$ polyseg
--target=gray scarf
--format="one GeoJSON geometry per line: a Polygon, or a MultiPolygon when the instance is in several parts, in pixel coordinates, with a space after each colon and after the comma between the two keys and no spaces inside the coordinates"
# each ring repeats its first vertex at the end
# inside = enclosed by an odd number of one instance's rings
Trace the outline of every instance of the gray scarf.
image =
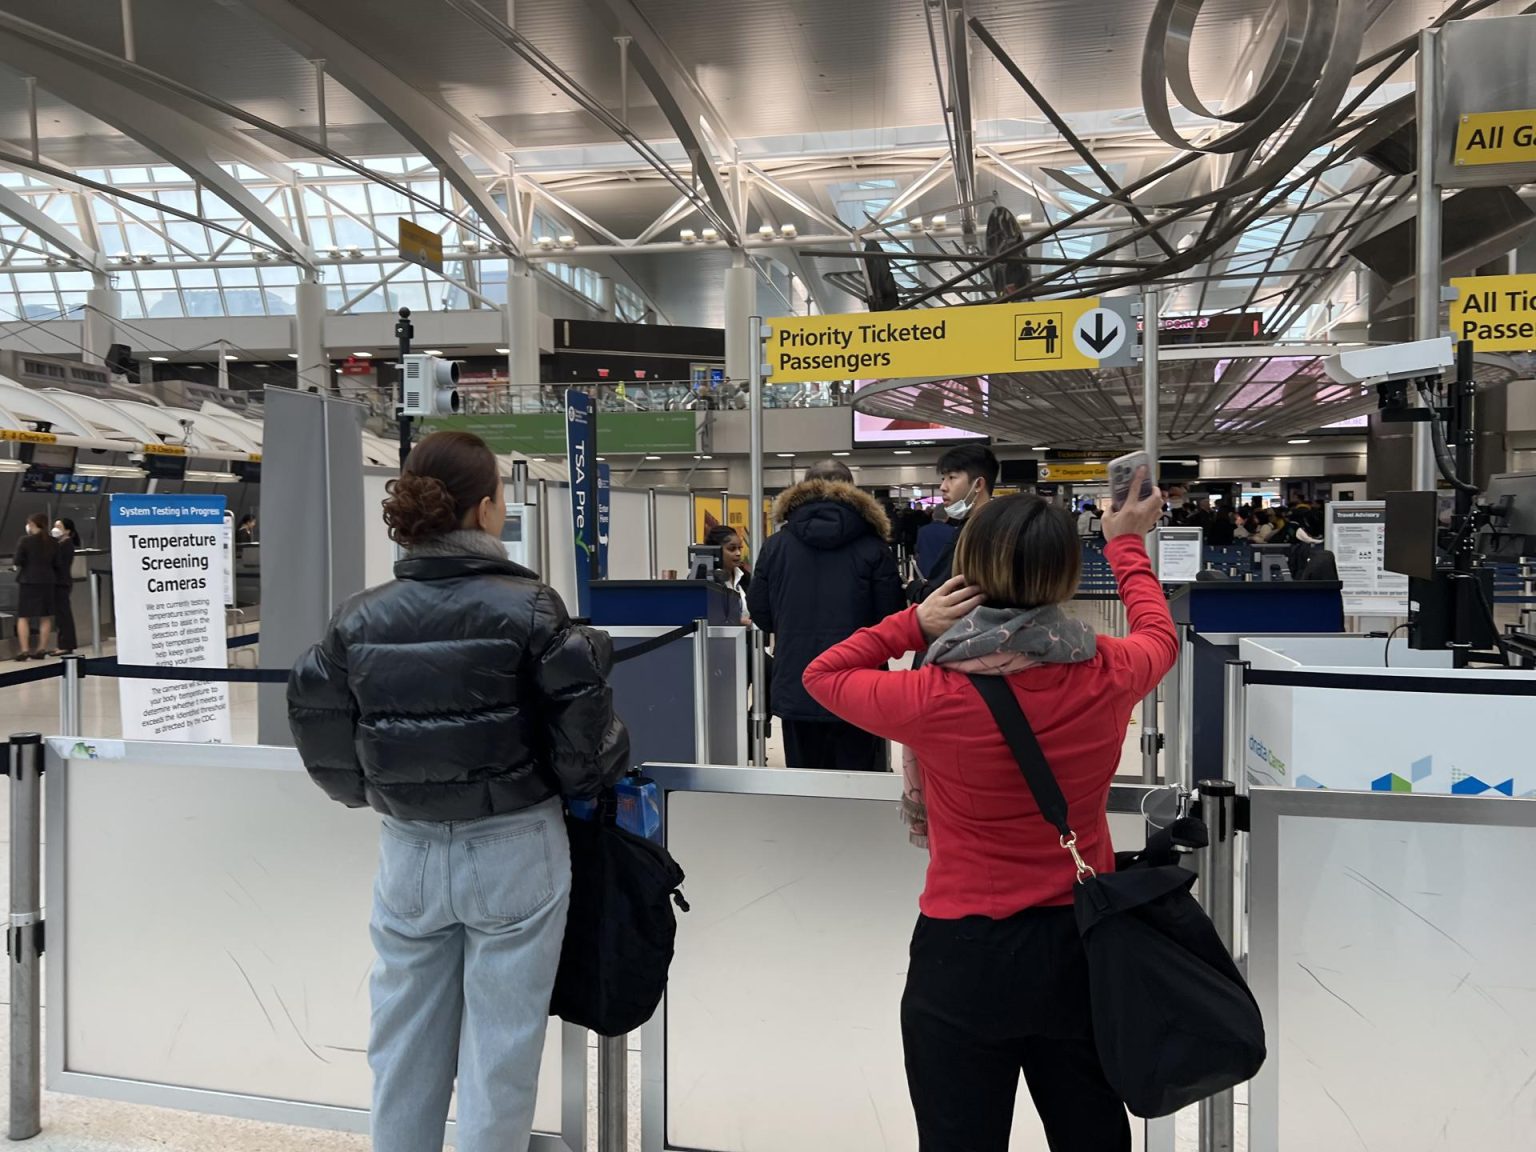
{"type": "Polygon", "coordinates": [[[459,556],[476,556],[490,559],[507,560],[506,552],[501,543],[489,534],[478,529],[459,529],[431,539],[420,541],[405,551],[406,559],[459,556]]]}
{"type": "MultiPolygon", "coordinates": [[[[955,624],[931,646],[926,660],[932,664],[959,664],[971,661],[982,661],[1005,674],[1027,664],[1084,662],[1094,658],[1096,638],[1093,629],[1085,623],[1067,615],[1058,604],[1023,610],[982,606],[955,624]]],[[[980,667],[967,671],[984,671],[980,667]]]]}

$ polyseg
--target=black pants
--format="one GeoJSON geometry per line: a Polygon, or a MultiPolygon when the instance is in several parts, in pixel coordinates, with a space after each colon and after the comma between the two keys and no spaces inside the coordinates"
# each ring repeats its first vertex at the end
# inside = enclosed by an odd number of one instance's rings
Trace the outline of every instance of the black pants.
{"type": "Polygon", "coordinates": [[[921,1152],[1007,1152],[1021,1070],[1053,1152],[1129,1152],[1132,1138],[1125,1108],[1105,1079],[1092,1038],[1085,957],[1070,908],[1030,909],[1003,921],[977,917],[953,921],[920,918],[912,940],[910,969],[902,1006],[903,1039],[909,1088],[917,1120],[921,1152]]]}
{"type": "Polygon", "coordinates": [[[78,646],[75,620],[71,600],[72,586],[58,586],[55,590],[55,618],[58,649],[67,652],[73,652],[78,646]]]}
{"type": "Polygon", "coordinates": [[[889,771],[886,741],[842,721],[809,721],[781,718],[787,768],[850,771],[889,771]]]}

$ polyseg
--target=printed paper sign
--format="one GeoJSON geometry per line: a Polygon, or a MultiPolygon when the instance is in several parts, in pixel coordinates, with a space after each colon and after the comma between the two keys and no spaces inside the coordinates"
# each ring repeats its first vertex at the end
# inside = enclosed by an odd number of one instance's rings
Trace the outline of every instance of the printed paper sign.
{"type": "Polygon", "coordinates": [[[1342,585],[1343,611],[1348,615],[1406,616],[1408,612],[1408,576],[1388,571],[1383,567],[1385,546],[1386,514],[1384,501],[1331,502],[1327,508],[1326,547],[1333,552],[1342,585]]]}
{"type": "MultiPolygon", "coordinates": [[[[113,495],[110,510],[114,598],[118,627],[118,657],[122,664],[186,668],[227,668],[223,603],[225,592],[225,497],[216,496],[113,495]]],[[[162,681],[121,679],[119,685],[124,739],[133,740],[229,743],[231,738],[227,684],[201,681],[162,681]]]]}

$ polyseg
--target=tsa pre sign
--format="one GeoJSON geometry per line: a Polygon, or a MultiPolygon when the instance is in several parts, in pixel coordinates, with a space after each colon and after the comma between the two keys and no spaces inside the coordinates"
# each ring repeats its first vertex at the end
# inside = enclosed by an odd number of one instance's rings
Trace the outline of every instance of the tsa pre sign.
{"type": "Polygon", "coordinates": [[[771,382],[787,383],[856,378],[927,378],[1084,369],[1131,363],[1136,335],[1127,299],[1085,298],[888,312],[778,318],[768,321],[767,360],[771,382]]]}
{"type": "MultiPolygon", "coordinates": [[[[118,626],[118,658],[125,665],[221,669],[227,667],[223,603],[225,592],[225,497],[216,496],[113,495],[110,510],[113,594],[118,626]]],[[[228,743],[231,739],[227,684],[202,681],[121,680],[119,684],[123,734],[126,739],[228,743]]]]}

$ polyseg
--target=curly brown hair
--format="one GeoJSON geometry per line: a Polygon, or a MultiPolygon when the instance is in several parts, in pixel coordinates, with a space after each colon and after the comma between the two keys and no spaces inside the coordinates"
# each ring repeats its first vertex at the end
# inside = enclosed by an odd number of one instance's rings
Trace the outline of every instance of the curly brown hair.
{"type": "Polygon", "coordinates": [[[392,540],[407,548],[461,528],[467,516],[486,498],[495,498],[499,481],[499,468],[496,458],[482,439],[468,432],[446,431],[428,435],[413,448],[401,477],[388,483],[382,512],[392,540]]]}

